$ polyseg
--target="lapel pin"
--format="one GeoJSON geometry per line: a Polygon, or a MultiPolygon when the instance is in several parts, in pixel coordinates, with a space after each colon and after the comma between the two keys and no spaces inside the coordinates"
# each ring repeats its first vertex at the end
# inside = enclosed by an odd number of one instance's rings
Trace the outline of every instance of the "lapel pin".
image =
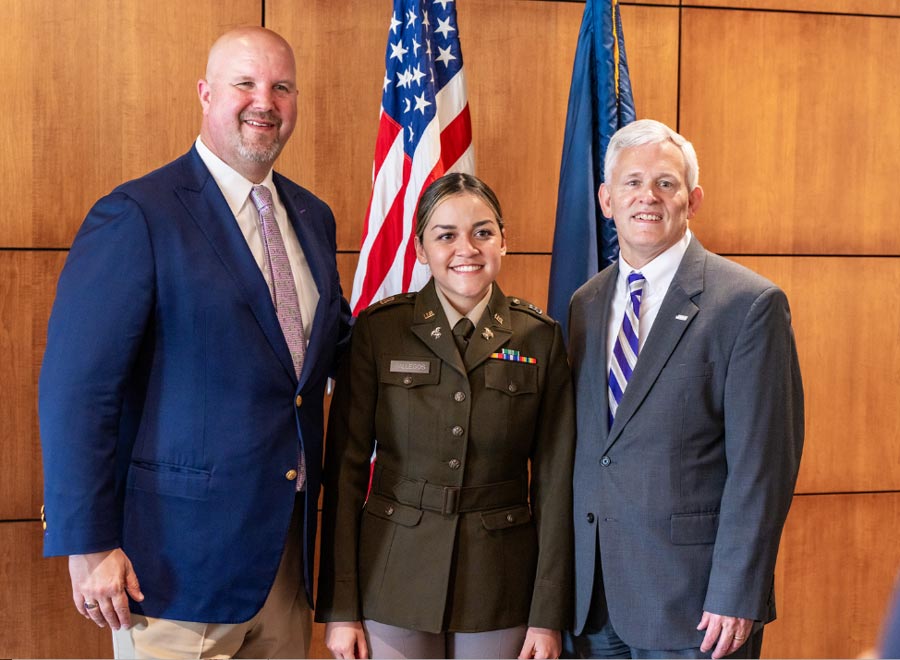
{"type": "Polygon", "coordinates": [[[680,321],[686,321],[688,317],[687,316],[682,314],[678,314],[675,318],[680,321]]]}
{"type": "Polygon", "coordinates": [[[424,314],[424,320],[428,320],[434,317],[436,315],[435,314],[431,309],[424,314]]]}
{"type": "Polygon", "coordinates": [[[438,326],[433,329],[431,333],[430,333],[432,338],[436,340],[439,339],[442,335],[440,326],[438,326]]]}
{"type": "Polygon", "coordinates": [[[502,316],[498,313],[495,313],[493,317],[496,322],[501,325],[503,325],[504,321],[502,316]]]}
{"type": "Polygon", "coordinates": [[[490,328],[485,328],[482,334],[482,336],[485,340],[489,340],[493,338],[494,335],[490,328]]]}

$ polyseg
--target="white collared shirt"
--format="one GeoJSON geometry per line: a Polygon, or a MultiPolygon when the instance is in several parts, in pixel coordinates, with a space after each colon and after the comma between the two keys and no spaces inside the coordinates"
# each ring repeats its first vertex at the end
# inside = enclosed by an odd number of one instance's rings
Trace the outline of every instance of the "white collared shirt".
{"type": "Polygon", "coordinates": [[[645,278],[642,294],[639,325],[639,355],[656,319],[659,309],[690,242],[692,235],[689,229],[679,241],[639,269],[632,268],[620,254],[618,265],[619,270],[611,303],[607,332],[607,375],[611,364],[615,342],[623,321],[628,296],[627,287],[627,277],[632,272],[640,272],[645,278]]]}
{"type": "MultiPolygon", "coordinates": [[[[265,266],[265,250],[262,238],[258,211],[249,196],[254,184],[233,169],[212,152],[198,137],[195,143],[198,153],[216,182],[232,212],[254,258],[270,289],[272,285],[270,274],[265,266]]],[[[306,341],[309,341],[319,294],[306,258],[273,181],[271,169],[261,184],[269,189],[273,197],[276,221],[282,236],[298,294],[306,341]]]]}

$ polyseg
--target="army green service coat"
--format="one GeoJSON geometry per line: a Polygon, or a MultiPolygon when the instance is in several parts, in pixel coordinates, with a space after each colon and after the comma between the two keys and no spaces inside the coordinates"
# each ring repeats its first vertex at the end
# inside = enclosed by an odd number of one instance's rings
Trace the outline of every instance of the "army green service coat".
{"type": "Polygon", "coordinates": [[[476,632],[523,625],[559,629],[569,626],[572,595],[572,477],[574,442],[573,393],[560,326],[531,304],[505,296],[496,285],[462,359],[431,280],[420,293],[403,294],[386,299],[361,313],[354,328],[350,357],[337,386],[330,414],[326,451],[321,567],[316,615],[318,621],[353,621],[365,619],[426,632],[476,632]],[[377,462],[371,493],[366,501],[370,458],[377,439],[377,462]]]}

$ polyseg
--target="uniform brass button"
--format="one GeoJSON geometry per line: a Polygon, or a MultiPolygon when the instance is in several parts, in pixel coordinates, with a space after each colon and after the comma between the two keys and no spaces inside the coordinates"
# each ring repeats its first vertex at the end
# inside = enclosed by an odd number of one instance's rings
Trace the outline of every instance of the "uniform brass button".
{"type": "Polygon", "coordinates": [[[593,513],[588,513],[586,517],[588,523],[592,523],[595,521],[595,517],[593,513]]]}
{"type": "Polygon", "coordinates": [[[516,393],[518,391],[518,387],[516,383],[510,382],[508,386],[508,391],[512,393],[516,393]]]}
{"type": "Polygon", "coordinates": [[[460,426],[454,426],[451,430],[452,434],[457,437],[461,437],[464,433],[464,429],[460,426]]]}
{"type": "Polygon", "coordinates": [[[413,378],[410,376],[405,376],[402,381],[404,385],[411,385],[413,382],[413,378]]]}
{"type": "Polygon", "coordinates": [[[508,513],[506,516],[506,521],[510,523],[513,523],[515,519],[513,515],[514,514],[508,513]]]}
{"type": "Polygon", "coordinates": [[[298,474],[296,469],[290,469],[292,470],[288,470],[285,474],[285,478],[288,480],[292,480],[291,481],[296,479],[298,474]]]}
{"type": "Polygon", "coordinates": [[[394,507],[389,505],[385,509],[384,513],[388,516],[392,516],[394,512],[394,507]]]}
{"type": "Polygon", "coordinates": [[[295,402],[296,407],[301,407],[303,401],[302,396],[298,394],[296,397],[295,402]]]}
{"type": "Polygon", "coordinates": [[[465,401],[466,397],[465,393],[461,391],[457,391],[454,395],[454,400],[457,402],[461,402],[465,401]]]}
{"type": "Polygon", "coordinates": [[[454,458],[455,459],[451,459],[448,463],[448,466],[452,469],[457,469],[460,467],[461,463],[458,459],[454,458]]]}
{"type": "Polygon", "coordinates": [[[600,464],[605,467],[609,466],[611,463],[611,459],[607,456],[603,456],[601,460],[600,459],[600,464]]]}

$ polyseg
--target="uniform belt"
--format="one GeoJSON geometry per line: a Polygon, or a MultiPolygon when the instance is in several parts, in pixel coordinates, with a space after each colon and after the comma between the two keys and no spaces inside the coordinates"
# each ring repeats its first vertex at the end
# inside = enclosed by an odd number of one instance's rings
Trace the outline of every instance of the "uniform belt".
{"type": "Polygon", "coordinates": [[[417,509],[437,512],[446,515],[479,511],[527,503],[527,478],[521,478],[507,481],[468,487],[444,486],[430,483],[422,479],[412,479],[378,466],[377,461],[372,486],[373,492],[417,509]]]}

